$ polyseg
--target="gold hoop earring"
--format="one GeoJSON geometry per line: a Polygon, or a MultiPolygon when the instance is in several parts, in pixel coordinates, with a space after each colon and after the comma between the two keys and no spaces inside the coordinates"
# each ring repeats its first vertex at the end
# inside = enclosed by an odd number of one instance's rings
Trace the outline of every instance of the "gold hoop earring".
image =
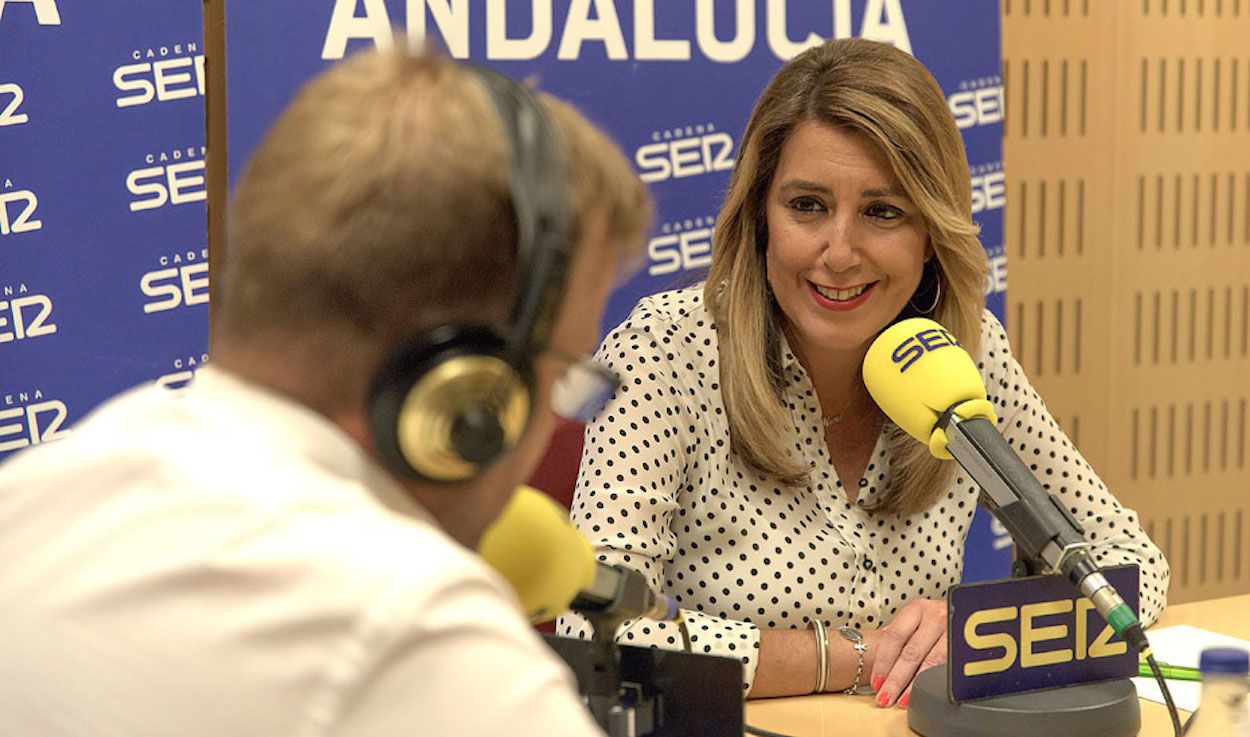
{"type": "Polygon", "coordinates": [[[930,305],[926,308],[922,308],[914,304],[915,294],[909,302],[910,307],[921,315],[930,315],[935,311],[941,297],[942,283],[940,270],[936,265],[933,267],[934,281],[936,282],[935,295],[930,305]]]}

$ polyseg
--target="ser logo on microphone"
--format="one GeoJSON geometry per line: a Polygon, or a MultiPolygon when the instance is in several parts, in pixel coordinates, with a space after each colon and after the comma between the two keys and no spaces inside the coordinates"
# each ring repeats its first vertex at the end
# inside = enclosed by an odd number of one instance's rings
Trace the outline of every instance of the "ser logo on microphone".
{"type": "MultiPolygon", "coordinates": [[[[948,595],[949,676],[948,693],[957,702],[967,700],[1132,676],[1137,672],[1138,656],[1098,612],[1095,605],[1060,576],[1045,575],[960,585],[951,589],[948,595]]],[[[1102,570],[1109,582],[1128,595],[1127,607],[1136,612],[1139,570],[1134,566],[1116,566],[1102,570]]]]}
{"type": "Polygon", "coordinates": [[[949,332],[942,328],[929,328],[921,331],[901,342],[891,353],[891,358],[894,364],[900,364],[899,373],[903,373],[928,352],[944,347],[960,345],[955,337],[949,332]]]}

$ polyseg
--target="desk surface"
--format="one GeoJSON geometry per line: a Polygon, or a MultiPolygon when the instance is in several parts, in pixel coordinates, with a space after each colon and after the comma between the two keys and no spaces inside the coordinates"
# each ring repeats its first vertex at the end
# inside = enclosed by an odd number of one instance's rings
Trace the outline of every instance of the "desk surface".
{"type": "MultiPolygon", "coordinates": [[[[753,726],[798,737],[830,737],[852,733],[857,737],[901,737],[914,735],[907,726],[907,712],[898,708],[878,709],[870,696],[847,696],[839,694],[826,695],[757,700],[747,701],[745,717],[747,723],[753,726]]],[[[1156,627],[1186,624],[1237,637],[1250,639],[1250,594],[1167,607],[1156,627]]],[[[1171,737],[1173,731],[1164,705],[1142,700],[1141,705],[1142,726],[1139,737],[1171,737]]]]}

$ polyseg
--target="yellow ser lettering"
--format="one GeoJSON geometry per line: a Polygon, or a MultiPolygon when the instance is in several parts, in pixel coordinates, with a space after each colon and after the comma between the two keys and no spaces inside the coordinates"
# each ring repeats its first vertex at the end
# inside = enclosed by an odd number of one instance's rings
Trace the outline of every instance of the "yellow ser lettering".
{"type": "Polygon", "coordinates": [[[1084,597],[1077,601],[1075,624],[1076,659],[1107,657],[1125,654],[1128,645],[1123,640],[1111,644],[1110,640],[1114,633],[1110,625],[1105,625],[1099,633],[1093,643],[1089,643],[1088,628],[1088,612],[1094,609],[1093,603],[1088,598],[1084,597]]]}
{"type": "Polygon", "coordinates": [[[1073,608],[1073,601],[1069,599],[1058,600],[1025,605],[1021,607],[1021,651],[1020,655],[1021,667],[1025,668],[1069,662],[1073,659],[1073,653],[1070,647],[1041,653],[1034,652],[1033,647],[1036,643],[1067,638],[1070,631],[1066,625],[1056,625],[1045,627],[1034,627],[1033,618],[1070,612],[1073,608]]]}
{"type": "Polygon", "coordinates": [[[1074,623],[1075,644],[1076,648],[1075,659],[1082,660],[1087,657],[1088,637],[1088,612],[1095,608],[1092,602],[1088,597],[1083,597],[1077,600],[1074,623]]]}
{"type": "Polygon", "coordinates": [[[1113,634],[1113,628],[1107,624],[1089,648],[1089,656],[1093,658],[1113,656],[1125,653],[1127,649],[1127,643],[1122,640],[1111,644],[1109,641],[1113,634]]]}
{"type": "Polygon", "coordinates": [[[981,634],[976,631],[979,626],[989,624],[1014,620],[1018,612],[1017,607],[1012,606],[978,611],[969,617],[964,626],[964,638],[971,648],[978,650],[986,650],[997,647],[1003,648],[1005,652],[1001,657],[966,663],[964,669],[964,676],[975,676],[1001,672],[1010,668],[1017,656],[1017,645],[1013,637],[1008,633],[999,633],[981,634]]]}

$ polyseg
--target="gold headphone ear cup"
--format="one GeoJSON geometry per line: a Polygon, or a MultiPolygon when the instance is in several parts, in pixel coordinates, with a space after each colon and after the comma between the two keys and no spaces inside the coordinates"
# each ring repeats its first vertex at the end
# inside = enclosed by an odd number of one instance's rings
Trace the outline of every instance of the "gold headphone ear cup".
{"type": "Polygon", "coordinates": [[[367,413],[373,444],[382,462],[398,476],[445,482],[465,480],[475,475],[515,447],[526,430],[533,404],[532,377],[528,362],[517,365],[508,360],[505,342],[487,327],[471,325],[442,325],[414,336],[391,352],[383,361],[370,386],[367,413]]]}
{"type": "Polygon", "coordinates": [[[401,403],[395,427],[398,450],[410,467],[423,477],[438,481],[457,481],[470,478],[516,446],[525,430],[530,414],[532,401],[527,384],[512,366],[502,359],[493,355],[470,354],[457,356],[440,362],[413,384],[401,403]]]}

